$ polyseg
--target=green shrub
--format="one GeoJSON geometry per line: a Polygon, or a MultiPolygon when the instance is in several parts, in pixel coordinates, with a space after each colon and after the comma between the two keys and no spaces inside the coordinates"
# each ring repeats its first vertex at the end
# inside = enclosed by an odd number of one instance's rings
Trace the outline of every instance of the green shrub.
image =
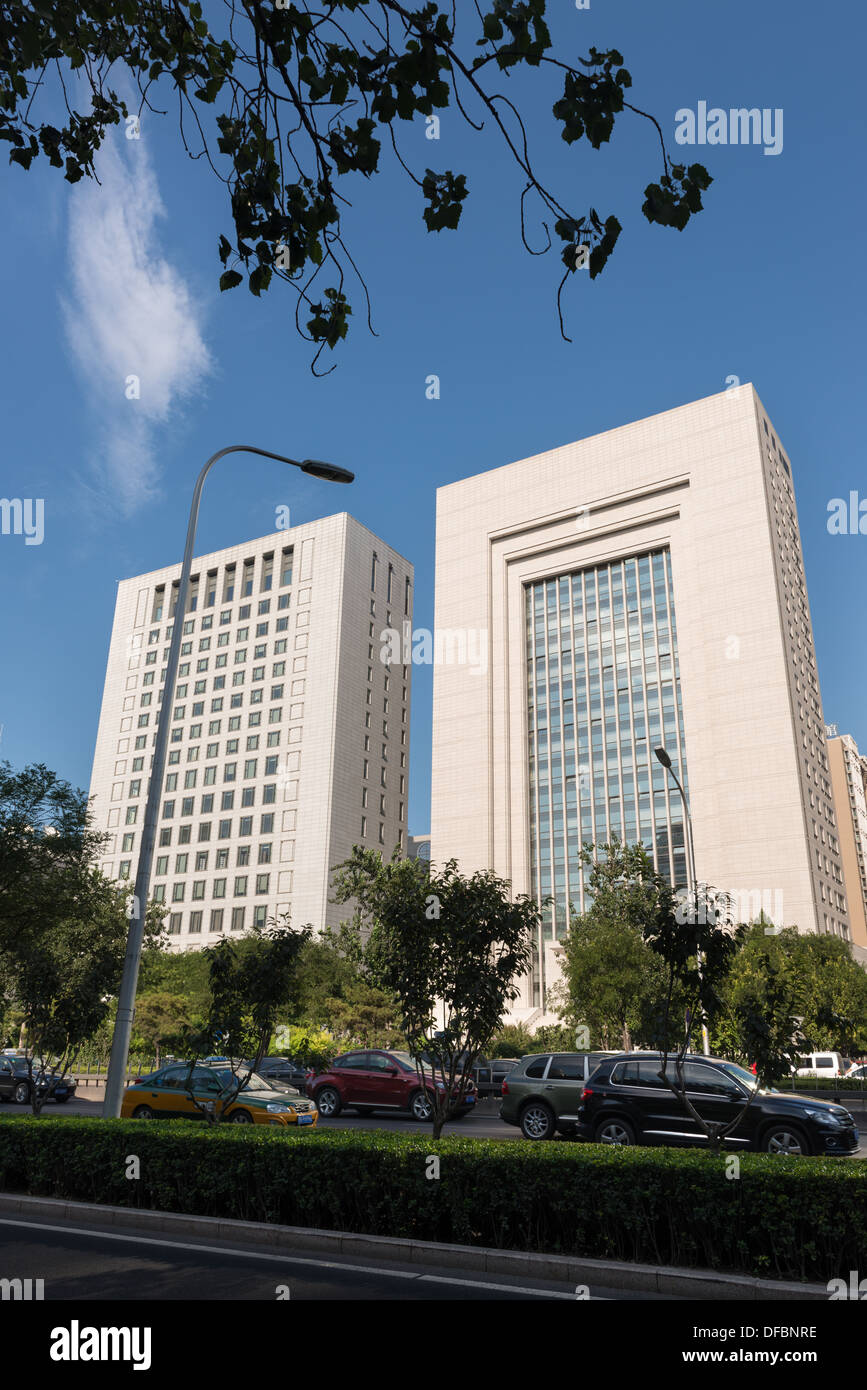
{"type": "Polygon", "coordinates": [[[867,1242],[867,1185],[860,1161],[740,1155],[740,1178],[726,1178],[726,1157],[673,1149],[629,1149],[559,1143],[545,1145],[448,1137],[435,1144],[426,1135],[355,1131],[281,1132],[267,1128],[205,1127],[181,1121],[138,1121],[16,1116],[0,1122],[0,1187],[5,1191],[201,1215],[462,1244],[714,1269],[821,1282],[859,1268],[867,1242]],[[126,1179],[126,1157],[134,1153],[141,1161],[141,1179],[126,1179]],[[428,1154],[440,1156],[441,1178],[425,1177],[428,1154]]]}

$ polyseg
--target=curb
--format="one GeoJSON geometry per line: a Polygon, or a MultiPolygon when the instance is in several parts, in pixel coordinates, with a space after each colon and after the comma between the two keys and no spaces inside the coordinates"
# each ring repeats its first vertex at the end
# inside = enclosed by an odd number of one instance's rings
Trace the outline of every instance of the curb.
{"type": "Polygon", "coordinates": [[[4,1193],[0,1193],[0,1216],[11,1213],[181,1236],[259,1246],[290,1255],[304,1251],[417,1265],[458,1268],[480,1272],[607,1287],[630,1292],[671,1295],[685,1299],[724,1301],[829,1301],[828,1287],[689,1269],[415,1241],[406,1239],[282,1226],[4,1193]]]}

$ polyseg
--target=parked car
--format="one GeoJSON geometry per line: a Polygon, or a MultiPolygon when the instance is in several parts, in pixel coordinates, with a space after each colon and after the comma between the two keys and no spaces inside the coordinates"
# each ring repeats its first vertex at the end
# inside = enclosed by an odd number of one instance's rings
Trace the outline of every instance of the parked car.
{"type": "Polygon", "coordinates": [[[536,1140],[552,1139],[555,1133],[573,1134],[577,1132],[579,1106],[583,1087],[604,1059],[617,1054],[603,1051],[594,1052],[528,1054],[502,1081],[500,1117],[507,1123],[521,1128],[525,1138],[536,1140]]]}
{"type": "Polygon", "coordinates": [[[845,1075],[845,1079],[850,1080],[863,1080],[867,1079],[867,1063],[859,1062],[854,1062],[845,1075]]]}
{"type": "MultiPolygon", "coordinates": [[[[603,1061],[585,1087],[579,1109],[578,1134],[585,1139],[608,1144],[667,1144],[697,1146],[706,1144],[706,1136],[678,1098],[659,1078],[661,1054],[648,1052],[611,1055],[603,1061]]],[[[741,1123],[725,1138],[726,1149],[741,1148],[782,1155],[847,1154],[858,1148],[859,1134],[852,1116],[844,1107],[786,1091],[764,1088],[757,1092],[741,1123]]],[[[756,1086],[756,1078],[743,1067],[722,1059],[691,1055],[685,1059],[683,1075],[688,1097],[699,1115],[708,1120],[730,1121],[742,1110],[756,1086]]],[[[675,1065],[669,1055],[667,1074],[675,1078],[675,1065]]]]}
{"type": "Polygon", "coordinates": [[[501,1095],[502,1082],[512,1071],[520,1065],[520,1059],[497,1058],[490,1061],[480,1057],[472,1070],[478,1096],[493,1095],[501,1095]]]}
{"type": "Polygon", "coordinates": [[[258,1074],[274,1084],[290,1086],[304,1093],[308,1079],[313,1074],[313,1069],[301,1067],[290,1059],[283,1057],[269,1057],[263,1058],[258,1068],[258,1074]]]}
{"type": "Polygon", "coordinates": [[[190,1068],[187,1064],[169,1066],[136,1080],[124,1092],[120,1115],[125,1118],[182,1118],[205,1119],[202,1106],[213,1102],[219,1114],[225,1109],[225,1120],[234,1123],[253,1123],[277,1125],[316,1126],[318,1119],[317,1109],[308,1099],[289,1095],[285,1089],[276,1087],[254,1072],[247,1072],[245,1082],[238,1094],[232,1099],[238,1081],[229,1065],[215,1063],[195,1066],[192,1072],[192,1096],[189,1089],[190,1068]]]}
{"type": "MultiPolygon", "coordinates": [[[[316,1075],[308,1081],[305,1093],[315,1101],[320,1113],[327,1118],[334,1118],[347,1106],[365,1115],[381,1110],[407,1112],[420,1121],[430,1120],[433,1112],[432,1098],[434,1087],[444,1092],[443,1081],[435,1082],[430,1072],[425,1071],[425,1086],[421,1084],[414,1061],[407,1051],[358,1050],[336,1057],[328,1070],[316,1075]]],[[[464,1101],[457,1111],[455,1119],[469,1112],[477,1102],[475,1083],[470,1079],[464,1101]]]]}
{"type": "Polygon", "coordinates": [[[852,1064],[850,1059],[844,1057],[837,1052],[824,1051],[797,1058],[799,1064],[794,1072],[798,1076],[825,1076],[834,1078],[844,1076],[850,1068],[852,1064]]]}
{"type": "Polygon", "coordinates": [[[20,1054],[0,1056],[0,1101],[11,1101],[24,1105],[31,1103],[32,1088],[35,1083],[40,1097],[53,1099],[58,1103],[65,1103],[76,1091],[76,1081],[70,1077],[65,1077],[54,1071],[42,1071],[35,1065],[31,1079],[28,1058],[20,1054]]]}

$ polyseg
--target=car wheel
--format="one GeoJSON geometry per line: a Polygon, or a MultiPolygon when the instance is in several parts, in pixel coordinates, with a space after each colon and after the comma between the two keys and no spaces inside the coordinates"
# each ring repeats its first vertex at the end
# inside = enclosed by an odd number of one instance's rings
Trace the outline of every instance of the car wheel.
{"type": "Polygon", "coordinates": [[[596,1127],[595,1134],[596,1142],[609,1145],[624,1146],[630,1146],[635,1144],[635,1135],[630,1125],[625,1121],[618,1118],[603,1121],[596,1127]]]}
{"type": "Polygon", "coordinates": [[[147,1105],[143,1105],[136,1108],[132,1114],[132,1118],[151,1120],[155,1118],[153,1109],[147,1105]]]}
{"type": "Polygon", "coordinates": [[[530,1102],[521,1112],[520,1127],[525,1138],[532,1140],[548,1140],[553,1138],[555,1131],[555,1117],[549,1106],[542,1102],[530,1102]]]}
{"type": "Polygon", "coordinates": [[[799,1128],[786,1122],[778,1122],[767,1129],[762,1136],[761,1147],[764,1152],[777,1155],[810,1155],[811,1147],[805,1133],[799,1128]]]}
{"type": "Polygon", "coordinates": [[[249,1124],[253,1123],[253,1119],[250,1113],[245,1110],[235,1110],[230,1117],[230,1122],[234,1124],[249,1124]]]}
{"type": "Polygon", "coordinates": [[[25,1105],[30,1102],[30,1087],[28,1082],[21,1082],[16,1085],[13,1092],[13,1097],[16,1104],[25,1105]]]}
{"type": "Polygon", "coordinates": [[[434,1109],[432,1099],[428,1093],[421,1091],[416,1091],[411,1098],[409,1108],[412,1115],[417,1121],[424,1122],[429,1121],[432,1117],[434,1109]]]}
{"type": "Polygon", "coordinates": [[[334,1087],[326,1086],[316,1093],[315,1102],[320,1114],[326,1118],[335,1118],[340,1114],[342,1107],[341,1097],[334,1087]]]}

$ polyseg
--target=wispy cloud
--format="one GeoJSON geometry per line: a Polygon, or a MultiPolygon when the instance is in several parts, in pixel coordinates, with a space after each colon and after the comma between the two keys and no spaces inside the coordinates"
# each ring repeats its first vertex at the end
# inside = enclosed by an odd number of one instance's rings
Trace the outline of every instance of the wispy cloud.
{"type": "Polygon", "coordinates": [[[199,389],[214,366],[202,335],[202,313],[181,277],[160,252],[157,224],[166,215],[144,141],[119,141],[124,153],[108,142],[96,162],[100,183],[79,184],[72,193],[69,226],[69,284],[62,303],[67,340],[101,420],[92,463],[101,490],[108,488],[119,510],[129,516],[155,495],[159,481],[158,433],[179,403],[199,389]]]}

